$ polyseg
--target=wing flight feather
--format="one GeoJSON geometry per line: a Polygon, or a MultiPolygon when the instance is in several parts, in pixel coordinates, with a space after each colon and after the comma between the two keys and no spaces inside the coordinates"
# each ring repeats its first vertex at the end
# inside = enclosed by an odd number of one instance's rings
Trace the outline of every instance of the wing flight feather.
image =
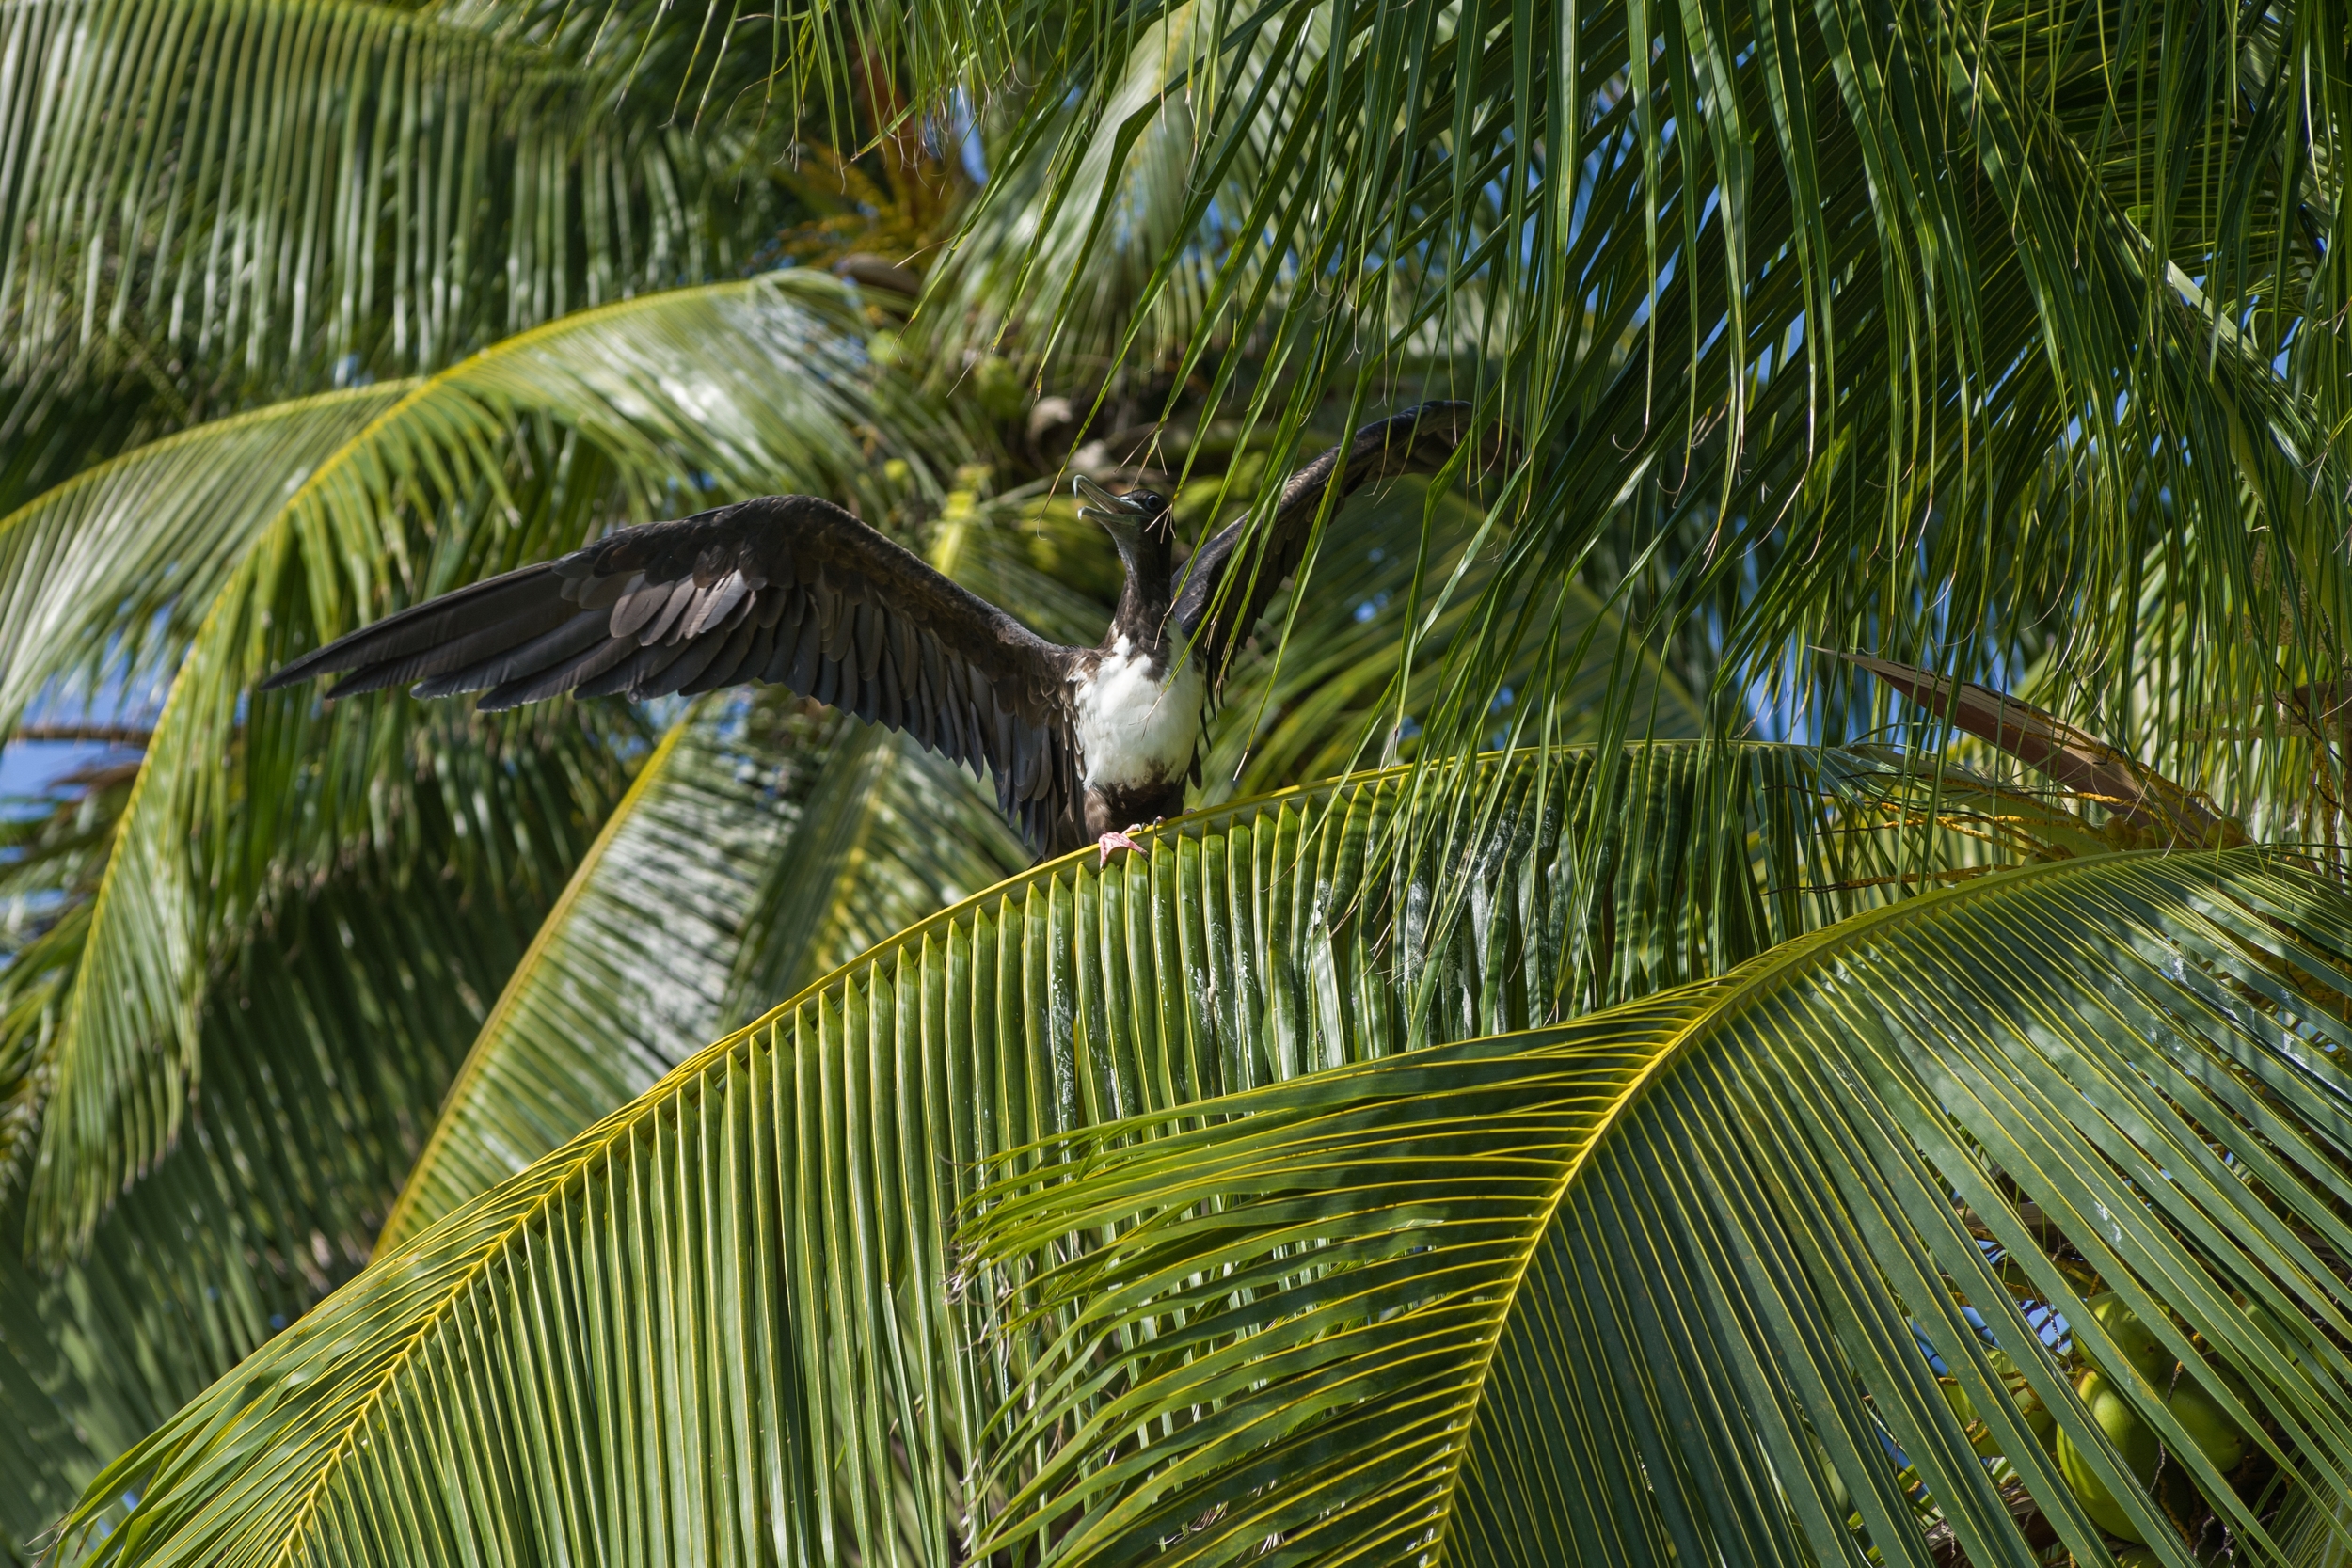
{"type": "Polygon", "coordinates": [[[1267,523],[1252,532],[1253,514],[1233,521],[1204,544],[1181,569],[1172,616],[1214,689],[1221,685],[1232,655],[1305,558],[1327,491],[1336,487],[1333,509],[1364,484],[1408,472],[1435,471],[1472,432],[1472,406],[1466,403],[1428,403],[1367,425],[1295,473],[1285,484],[1267,523]]]}
{"type": "Polygon", "coordinates": [[[325,673],[343,675],[331,697],[413,682],[420,697],[480,691],[486,711],[571,693],[647,698],[760,680],[907,733],[930,749],[995,778],[1001,808],[1039,852],[1057,852],[1087,843],[1068,684],[1074,651],[1048,641],[833,504],[811,497],[772,497],[616,532],[558,560],[524,568],[405,610],[292,662],[263,684],[271,689],[325,673]]]}

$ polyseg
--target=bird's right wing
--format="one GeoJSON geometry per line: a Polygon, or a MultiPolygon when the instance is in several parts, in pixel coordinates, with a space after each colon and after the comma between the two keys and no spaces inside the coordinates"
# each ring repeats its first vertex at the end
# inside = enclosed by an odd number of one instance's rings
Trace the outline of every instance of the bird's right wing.
{"type": "Polygon", "coordinates": [[[276,689],[321,673],[346,673],[333,697],[410,683],[426,698],[481,689],[485,711],[573,692],[644,698],[755,681],[772,683],[911,735],[930,748],[994,776],[1004,812],[1041,853],[1086,842],[1067,680],[1072,651],[1048,641],[834,504],[810,497],[770,497],[689,517],[618,531],[580,550],[453,592],[394,614],[291,663],[263,685],[276,689]]]}

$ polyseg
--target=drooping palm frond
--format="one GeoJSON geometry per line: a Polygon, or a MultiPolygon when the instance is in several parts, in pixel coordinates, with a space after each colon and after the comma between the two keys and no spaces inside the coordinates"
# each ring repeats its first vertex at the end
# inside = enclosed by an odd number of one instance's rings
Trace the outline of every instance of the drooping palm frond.
{"type": "MultiPolygon", "coordinates": [[[[615,709],[603,723],[581,725],[567,715],[510,734],[510,745],[469,743],[462,720],[432,729],[412,816],[382,842],[358,846],[320,879],[279,892],[226,958],[199,1015],[198,1096],[183,1135],[99,1224],[84,1255],[54,1269],[24,1261],[24,1159],[10,1149],[0,1204],[0,1537],[23,1546],[43,1532],[108,1461],[366,1263],[374,1232],[497,987],[619,790],[634,716],[615,709]]],[[[37,1133],[48,1044],[71,984],[96,880],[137,764],[107,765],[70,788],[48,818],[8,832],[6,895],[26,913],[0,968],[0,1005],[13,1054],[0,1069],[10,1137],[27,1142],[37,1133]]]]}
{"type": "Polygon", "coordinates": [[[2011,1514],[2018,1492],[2079,1559],[2105,1555],[2093,1516],[2184,1564],[2220,1540],[2243,1560],[2289,1560],[2273,1504],[2291,1497],[2328,1526],[2352,1466],[2347,1120],[2340,1054],[2352,1037],[2352,907],[2339,886],[2280,856],[2244,850],[2199,858],[2141,853],[2008,873],[1853,919],[1772,951],[1725,977],[1545,1031],[1432,1048],[1087,1134],[979,1199],[973,1289],[1010,1378],[985,1481],[1011,1497],[991,1538],[1025,1560],[1222,1562],[1426,1552],[1448,1562],[1753,1560],[1934,1562],[1939,1539],[1977,1562],[2037,1560],[2011,1514]],[[2096,1365],[2166,1448],[2176,1484],[2151,1497],[2068,1381],[2096,1365]],[[2038,1405],[2119,1501],[2087,1513],[2028,1418],[2038,1405]],[[2222,1414],[2261,1474],[2190,1436],[2183,1388],[2222,1414]],[[2126,1360],[2117,1319],[2085,1298],[2113,1290],[2160,1343],[2160,1362],[2126,1360]]]}
{"type": "MultiPolygon", "coordinates": [[[[2335,233],[2346,114],[2339,8],[2167,9],[2051,7],[1734,8],[1253,5],[1204,0],[1084,12],[1036,5],[941,19],[932,86],[1025,84],[972,235],[1023,209],[1035,260],[1027,335],[1041,343],[1088,319],[1085,257],[1118,246],[1134,182],[1159,147],[1184,149],[1185,194],[1131,315],[1141,323],[1191,282],[1197,253],[1217,259],[1184,356],[1160,380],[1202,420],[1247,411],[1291,441],[1307,410],[1336,387],[1358,398],[1454,366],[1529,436],[1530,468],[1497,505],[1509,540],[1490,604],[1581,577],[1626,597],[1641,626],[1681,648],[1734,728],[1751,682],[1784,677],[1835,735],[1849,685],[1799,654],[1810,645],[1879,652],[1981,679],[2061,644],[2092,690],[2124,687],[2138,584],[2153,584],[2206,658],[2218,661],[2250,614],[2268,638],[2236,679],[2259,695],[2344,664],[2344,391],[2328,379],[2346,277],[2335,233]],[[1167,91],[1133,93],[1133,61],[1164,65],[1167,91]],[[2198,572],[2157,572],[2193,545],[2198,572]]],[[[1439,753],[1479,745],[1517,653],[1560,633],[1569,605],[1528,618],[1491,614],[1455,657],[1427,730],[1439,753]]],[[[2104,723],[2092,726],[2179,776],[2175,758],[2104,723]]],[[[1517,697],[1541,705],[1575,670],[1517,697]]]]}
{"type": "Polygon", "coordinates": [[[262,530],[285,507],[286,483],[327,460],[413,388],[414,383],[397,382],[279,404],[156,441],[74,476],[0,522],[0,727],[9,728],[44,695],[90,698],[109,677],[133,689],[151,683],[183,657],[208,608],[262,530]]]}
{"type": "Polygon", "coordinates": [[[2205,552],[2193,544],[2154,564],[2137,593],[2136,638],[2119,683],[2085,671],[2060,648],[2031,663],[2019,676],[2020,693],[2078,712],[2123,749],[2169,758],[2177,777],[2246,823],[2256,838],[2338,847],[2352,830],[2345,815],[2345,766],[2352,753],[2352,736],[2344,725],[2345,672],[2322,664],[2279,668],[2277,630],[2249,609],[2233,636],[2215,641],[2169,607],[2169,579],[2201,571],[2205,552]]]}
{"type": "Polygon", "coordinates": [[[730,1560],[840,1551],[944,1563],[956,1560],[961,1478],[1000,1390],[998,1363],[967,1337],[977,1306],[948,1297],[945,1231],[982,1162],[1041,1137],[1415,1045],[1525,1023],[1720,969],[1826,913],[1878,900],[1883,888],[1839,884],[1881,864],[1870,832],[1830,833],[1812,752],[1754,749],[1734,798],[1697,792],[1731,772],[1685,745],[1515,767],[1502,816],[1464,821],[1404,877],[1363,854],[1410,783],[1397,770],[1196,814],[1152,834],[1150,860],[1056,862],[915,927],[744,1032],[690,1060],[643,1099],[415,1237],[176,1417],[101,1479],[71,1526],[70,1554],[115,1561],[437,1560],[496,1527],[525,1555],[592,1550],[603,1560],[730,1560]],[[1710,882],[1744,889],[1744,901],[1703,894],[1710,882]]]}
{"type": "MultiPolygon", "coordinates": [[[[592,11],[567,28],[519,31],[455,8],[205,0],[12,5],[1,19],[0,123],[15,154],[0,176],[0,318],[8,324],[3,360],[13,371],[56,358],[145,363],[197,396],[434,369],[499,338],[580,309],[739,271],[791,207],[758,166],[791,142],[787,116],[724,112],[691,128],[673,122],[672,97],[691,71],[691,29],[725,8],[689,5],[656,48],[596,52],[592,11]]],[[[728,82],[691,73],[728,98],[772,68],[738,53],[728,82]]]]}
{"type": "MultiPolygon", "coordinates": [[[[1477,550],[1479,509],[1457,493],[1409,481],[1358,503],[1331,521],[1322,547],[1236,662],[1202,761],[1204,799],[1213,801],[1343,773],[1363,763],[1419,750],[1413,737],[1441,696],[1442,659],[1457,640],[1475,633],[1479,593],[1493,563],[1477,550]],[[1459,589],[1443,608],[1414,623],[1416,579],[1455,579],[1459,589]],[[1367,729],[1384,720],[1389,733],[1367,736],[1367,729]]],[[[1579,673],[1549,700],[1561,723],[1555,742],[1600,741],[1608,720],[1630,705],[1632,734],[1657,739],[1697,738],[1708,725],[1701,701],[1633,637],[1622,617],[1578,583],[1558,590],[1567,653],[1579,673]]],[[[1520,650],[1490,710],[1489,745],[1502,745],[1518,726],[1518,691],[1544,680],[1538,650],[1520,650]]],[[[1236,463],[1218,487],[1248,495],[1248,467],[1236,463]]]]}
{"type": "MultiPolygon", "coordinates": [[[[651,297],[577,315],[510,341],[412,388],[352,436],[316,420],[319,451],[274,450],[288,469],[243,468],[252,504],[198,515],[224,540],[209,597],[165,619],[191,626],[93,906],[78,973],[50,1053],[53,1085],[35,1183],[34,1236],[47,1247],[84,1236],[112,1194],[167,1145],[181,1122],[195,1058],[195,1016],[212,965],[267,888],[318,870],[399,820],[403,774],[385,766],[418,743],[421,707],[394,700],[321,711],[307,691],[247,696],[255,681],[306,645],[403,601],[578,544],[619,511],[679,513],[683,495],[800,488],[860,497],[880,515],[892,496],[851,426],[886,423],[862,378],[854,325],[839,315],[843,292],[829,279],[786,276],[651,297]]],[[[119,556],[53,549],[22,551],[8,594],[32,603],[73,605],[120,574],[119,556]]],[[[8,673],[28,689],[87,659],[85,642],[24,650],[8,673]]],[[[175,578],[151,568],[151,580],[129,579],[152,598],[169,594],[175,578]]],[[[77,519],[83,531],[109,528],[103,507],[77,519]]],[[[19,514],[16,529],[35,529],[50,502],[19,514]]],[[[244,448],[220,446],[209,462],[252,457],[244,448]]]]}

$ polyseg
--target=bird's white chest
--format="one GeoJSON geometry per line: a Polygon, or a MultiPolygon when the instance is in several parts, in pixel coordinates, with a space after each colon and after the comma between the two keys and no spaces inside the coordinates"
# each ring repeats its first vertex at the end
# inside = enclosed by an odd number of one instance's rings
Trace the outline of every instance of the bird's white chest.
{"type": "Polygon", "coordinates": [[[1178,667],[1171,679],[1153,680],[1149,657],[1133,651],[1123,636],[1099,663],[1091,678],[1078,681],[1073,695],[1075,727],[1083,763],[1083,782],[1093,788],[1165,783],[1187,771],[1200,736],[1206,689],[1198,659],[1169,658],[1178,667]]]}

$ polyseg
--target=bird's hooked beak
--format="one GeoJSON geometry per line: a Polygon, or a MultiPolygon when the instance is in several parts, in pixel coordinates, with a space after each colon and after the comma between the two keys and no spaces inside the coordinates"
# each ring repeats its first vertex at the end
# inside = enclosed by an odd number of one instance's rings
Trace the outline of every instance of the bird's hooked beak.
{"type": "Polygon", "coordinates": [[[1132,568],[1139,559],[1134,553],[1147,539],[1163,546],[1173,543],[1173,513],[1167,499],[1147,489],[1136,489],[1119,496],[1082,474],[1073,478],[1073,487],[1081,500],[1077,515],[1104,527],[1132,568]]]}
{"type": "Polygon", "coordinates": [[[1139,499],[1116,495],[1101,484],[1083,475],[1073,477],[1073,489],[1080,499],[1079,517],[1104,526],[1115,534],[1133,533],[1150,518],[1150,508],[1139,499]]]}

